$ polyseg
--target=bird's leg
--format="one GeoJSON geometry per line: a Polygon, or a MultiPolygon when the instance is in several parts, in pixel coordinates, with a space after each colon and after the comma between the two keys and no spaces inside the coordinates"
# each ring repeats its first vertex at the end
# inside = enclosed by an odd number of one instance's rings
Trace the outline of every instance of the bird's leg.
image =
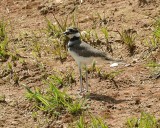
{"type": "Polygon", "coordinates": [[[86,90],[88,93],[88,71],[86,65],[85,67],[86,79],[86,90]]]}
{"type": "Polygon", "coordinates": [[[80,77],[80,93],[82,93],[83,89],[82,80],[82,76],[81,65],[79,65],[79,69],[80,77]]]}
{"type": "Polygon", "coordinates": [[[86,90],[88,93],[88,71],[86,69],[86,90]]]}

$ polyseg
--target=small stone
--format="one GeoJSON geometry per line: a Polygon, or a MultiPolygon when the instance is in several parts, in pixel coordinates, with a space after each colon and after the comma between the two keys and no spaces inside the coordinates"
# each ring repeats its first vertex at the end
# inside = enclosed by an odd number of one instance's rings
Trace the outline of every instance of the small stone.
{"type": "Polygon", "coordinates": [[[125,64],[125,67],[129,67],[133,65],[130,64],[125,64]]]}
{"type": "Polygon", "coordinates": [[[114,63],[109,66],[111,67],[117,67],[118,65],[118,63],[114,63]]]}

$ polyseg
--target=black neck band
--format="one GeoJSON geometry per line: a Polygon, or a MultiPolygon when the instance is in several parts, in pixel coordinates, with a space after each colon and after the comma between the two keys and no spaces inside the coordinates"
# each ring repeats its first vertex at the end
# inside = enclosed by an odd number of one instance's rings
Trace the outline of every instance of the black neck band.
{"type": "Polygon", "coordinates": [[[75,37],[74,35],[74,37],[69,40],[71,41],[80,40],[80,37],[75,37]]]}

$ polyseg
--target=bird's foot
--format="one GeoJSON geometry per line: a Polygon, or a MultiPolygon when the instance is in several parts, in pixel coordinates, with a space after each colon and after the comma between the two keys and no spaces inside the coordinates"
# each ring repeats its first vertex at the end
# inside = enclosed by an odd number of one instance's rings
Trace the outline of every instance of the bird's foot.
{"type": "Polygon", "coordinates": [[[82,90],[78,90],[79,94],[78,92],[79,96],[84,98],[90,94],[88,90],[84,89],[82,90]]]}

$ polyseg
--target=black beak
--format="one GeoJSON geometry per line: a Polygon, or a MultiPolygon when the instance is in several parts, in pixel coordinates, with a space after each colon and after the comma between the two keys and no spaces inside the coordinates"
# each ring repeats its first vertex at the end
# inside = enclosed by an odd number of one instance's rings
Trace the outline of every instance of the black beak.
{"type": "Polygon", "coordinates": [[[67,32],[63,32],[64,35],[67,35],[67,32]]]}
{"type": "Polygon", "coordinates": [[[67,31],[63,32],[64,35],[68,35],[71,34],[67,31]]]}

